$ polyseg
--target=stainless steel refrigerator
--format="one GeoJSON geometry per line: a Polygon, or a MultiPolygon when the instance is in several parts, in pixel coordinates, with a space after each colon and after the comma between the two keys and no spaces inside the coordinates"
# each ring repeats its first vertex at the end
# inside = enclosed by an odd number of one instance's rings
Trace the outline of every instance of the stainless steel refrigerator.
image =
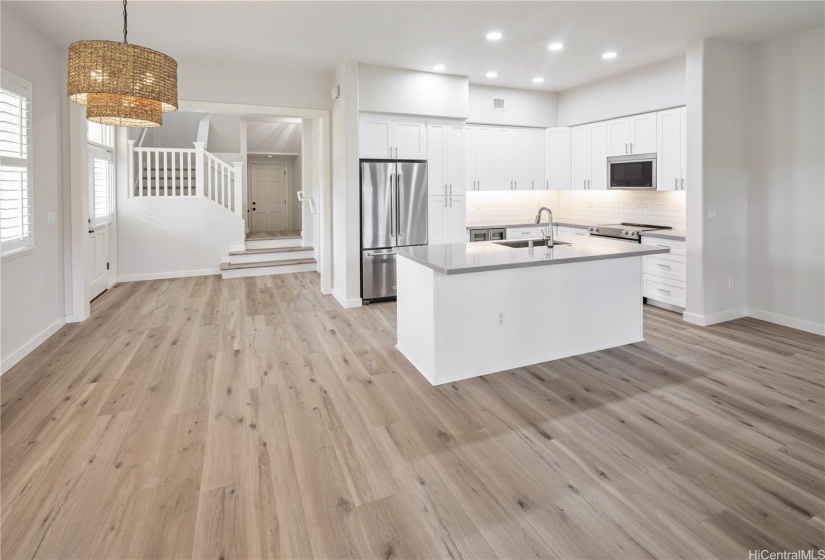
{"type": "Polygon", "coordinates": [[[363,161],[361,165],[361,228],[362,299],[366,301],[396,296],[396,247],[426,245],[428,241],[428,203],[427,164],[423,162],[403,162],[363,161]]]}

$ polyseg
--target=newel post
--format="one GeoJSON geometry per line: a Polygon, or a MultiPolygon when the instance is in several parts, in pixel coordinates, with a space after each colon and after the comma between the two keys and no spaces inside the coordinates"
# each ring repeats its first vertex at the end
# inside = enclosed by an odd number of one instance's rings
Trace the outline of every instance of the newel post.
{"type": "Polygon", "coordinates": [[[243,188],[243,162],[233,162],[234,171],[233,184],[233,197],[234,195],[233,208],[234,212],[242,219],[244,219],[243,208],[242,210],[243,188]]]}
{"type": "Polygon", "coordinates": [[[134,148],[135,140],[129,139],[127,143],[127,196],[130,198],[134,197],[136,181],[134,170],[134,148]]]}
{"type": "Polygon", "coordinates": [[[205,185],[205,171],[206,167],[205,162],[205,142],[194,142],[195,150],[195,180],[196,192],[202,196],[207,196],[205,185]]]}

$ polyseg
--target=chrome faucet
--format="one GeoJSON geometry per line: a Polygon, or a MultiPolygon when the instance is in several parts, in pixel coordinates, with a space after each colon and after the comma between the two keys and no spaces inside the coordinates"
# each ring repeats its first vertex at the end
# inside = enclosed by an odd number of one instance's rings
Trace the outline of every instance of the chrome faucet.
{"type": "Polygon", "coordinates": [[[541,216],[543,211],[547,211],[549,218],[549,223],[548,228],[542,228],[543,238],[547,247],[554,247],[553,230],[554,225],[553,222],[553,215],[551,210],[547,207],[541,207],[538,212],[535,219],[535,224],[540,224],[541,220],[541,216]]]}

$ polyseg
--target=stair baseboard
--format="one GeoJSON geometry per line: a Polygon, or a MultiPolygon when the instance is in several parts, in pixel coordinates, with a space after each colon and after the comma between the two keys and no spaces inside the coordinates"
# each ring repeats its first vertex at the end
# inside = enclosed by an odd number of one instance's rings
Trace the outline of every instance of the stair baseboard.
{"type": "Polygon", "coordinates": [[[223,279],[286,274],[290,274],[300,272],[310,272],[317,271],[317,262],[312,258],[296,259],[242,263],[225,263],[221,265],[221,273],[223,279]]]}

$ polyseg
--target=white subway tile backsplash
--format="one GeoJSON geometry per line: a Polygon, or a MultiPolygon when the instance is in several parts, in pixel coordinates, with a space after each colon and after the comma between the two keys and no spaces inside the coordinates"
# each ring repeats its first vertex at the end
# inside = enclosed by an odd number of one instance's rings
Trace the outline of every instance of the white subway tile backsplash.
{"type": "Polygon", "coordinates": [[[618,223],[624,221],[670,226],[676,229],[685,229],[685,191],[638,192],[634,191],[572,191],[533,191],[467,192],[467,226],[525,223],[532,222],[538,209],[542,206],[550,206],[555,216],[571,220],[580,220],[585,223],[618,223]]]}

